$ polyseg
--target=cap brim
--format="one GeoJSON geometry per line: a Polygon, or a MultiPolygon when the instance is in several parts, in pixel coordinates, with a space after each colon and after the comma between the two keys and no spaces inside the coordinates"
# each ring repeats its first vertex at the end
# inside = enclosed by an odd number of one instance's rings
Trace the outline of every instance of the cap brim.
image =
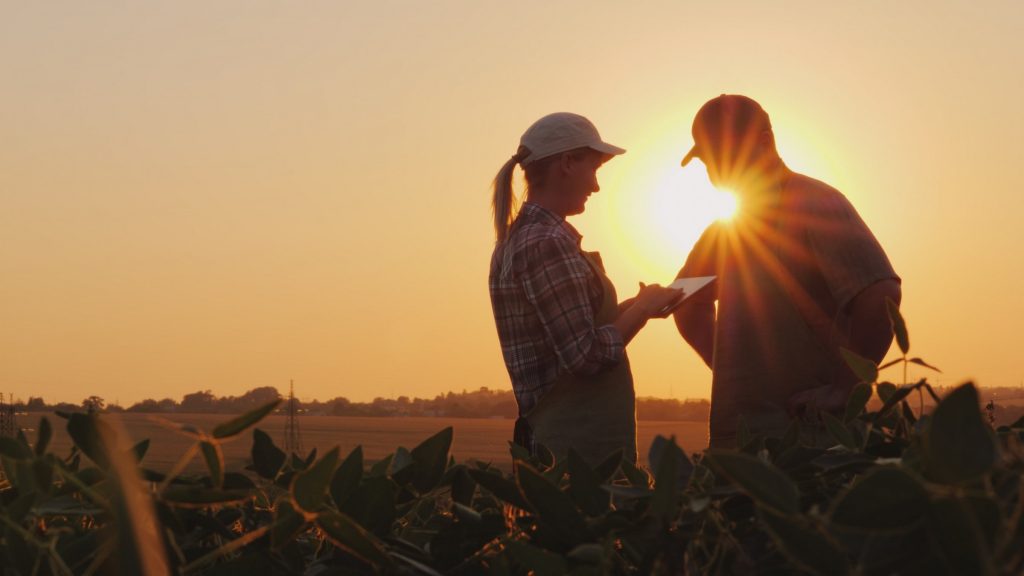
{"type": "Polygon", "coordinates": [[[694,158],[698,157],[698,150],[696,144],[684,157],[681,162],[681,166],[686,167],[694,158]]]}
{"type": "Polygon", "coordinates": [[[599,152],[610,155],[619,155],[624,154],[626,150],[602,141],[591,145],[589,147],[599,152]]]}

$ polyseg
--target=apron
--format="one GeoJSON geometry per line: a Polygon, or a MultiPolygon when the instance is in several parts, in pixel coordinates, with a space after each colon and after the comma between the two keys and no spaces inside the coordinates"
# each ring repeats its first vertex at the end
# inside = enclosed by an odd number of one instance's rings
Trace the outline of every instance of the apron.
{"type": "MultiPolygon", "coordinates": [[[[573,449],[591,466],[597,465],[616,450],[622,449],[624,458],[634,463],[637,459],[635,397],[633,382],[628,360],[624,352],[622,360],[615,366],[588,376],[577,376],[566,373],[561,375],[525,417],[532,429],[533,441],[548,448],[559,462],[567,457],[569,448],[573,449]]],[[[618,306],[615,289],[605,274],[598,255],[581,252],[603,285],[603,299],[595,317],[595,327],[610,324],[617,318],[618,306]]]]}

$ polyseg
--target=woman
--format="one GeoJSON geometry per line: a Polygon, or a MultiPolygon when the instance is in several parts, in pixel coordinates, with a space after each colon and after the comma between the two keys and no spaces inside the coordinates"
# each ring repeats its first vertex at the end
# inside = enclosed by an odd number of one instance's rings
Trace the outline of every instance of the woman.
{"type": "Polygon", "coordinates": [[[581,250],[581,236],[564,218],[583,212],[589,195],[600,190],[595,173],[605,161],[626,151],[602,141],[591,121],[572,113],[556,113],[541,118],[523,134],[517,153],[507,161],[495,177],[493,205],[497,241],[491,261],[489,283],[493,310],[504,357],[519,407],[520,418],[516,421],[516,441],[532,450],[537,443],[545,446],[558,458],[564,458],[571,447],[593,466],[621,447],[626,458],[636,462],[635,394],[625,346],[652,317],[665,317],[662,311],[682,298],[682,292],[656,285],[642,286],[637,296],[618,304],[614,287],[606,276],[599,255],[581,250]],[[525,170],[526,200],[516,216],[513,212],[512,176],[517,163],[525,170]]]}

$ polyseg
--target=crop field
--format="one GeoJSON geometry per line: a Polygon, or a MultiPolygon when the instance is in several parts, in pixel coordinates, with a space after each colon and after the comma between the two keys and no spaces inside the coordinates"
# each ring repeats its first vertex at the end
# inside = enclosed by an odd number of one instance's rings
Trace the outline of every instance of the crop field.
{"type": "MultiPolygon", "coordinates": [[[[342,454],[347,454],[358,445],[362,446],[368,464],[380,459],[393,452],[399,446],[411,448],[446,426],[454,426],[454,437],[451,452],[457,462],[473,459],[490,462],[504,469],[511,469],[512,462],[508,447],[514,421],[509,419],[464,419],[417,417],[393,418],[320,416],[301,416],[298,420],[304,454],[316,446],[320,455],[338,444],[342,454]]],[[[234,417],[226,414],[108,414],[103,418],[112,424],[119,422],[131,444],[147,438],[152,442],[142,465],[157,471],[167,471],[195,441],[173,428],[178,425],[190,426],[209,432],[218,424],[234,417]]],[[[645,463],[648,449],[655,435],[675,436],[680,447],[690,453],[702,450],[707,446],[707,422],[679,422],[639,421],[638,426],[638,444],[641,463],[645,463]]],[[[241,470],[250,460],[252,433],[246,433],[223,445],[225,463],[228,470],[241,470]]],[[[46,415],[55,429],[51,450],[57,455],[66,455],[72,444],[64,428],[65,421],[52,413],[46,415]]],[[[285,415],[271,415],[257,425],[270,435],[279,446],[284,447],[285,415]]],[[[18,416],[18,425],[28,432],[37,427],[41,413],[18,416]]],[[[203,468],[202,459],[197,457],[186,470],[199,473],[203,468]]]]}

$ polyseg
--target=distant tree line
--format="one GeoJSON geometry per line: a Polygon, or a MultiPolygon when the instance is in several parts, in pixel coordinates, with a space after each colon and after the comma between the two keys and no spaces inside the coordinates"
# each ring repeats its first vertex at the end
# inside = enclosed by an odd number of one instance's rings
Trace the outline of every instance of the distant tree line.
{"type": "MultiPolygon", "coordinates": [[[[509,418],[516,418],[517,406],[511,390],[496,390],[482,387],[475,391],[449,392],[429,399],[401,396],[392,399],[379,397],[369,402],[354,402],[342,396],[325,401],[297,401],[297,408],[302,413],[314,415],[382,417],[509,418]]],[[[167,398],[159,400],[147,399],[125,407],[108,403],[100,396],[89,396],[79,404],[66,403],[46,404],[42,398],[30,397],[27,403],[14,403],[17,411],[39,412],[58,410],[70,412],[77,411],[145,413],[202,413],[233,414],[245,412],[282,396],[276,388],[267,386],[253,389],[240,396],[217,397],[209,389],[184,395],[180,402],[167,398]]],[[[653,421],[708,421],[711,403],[706,399],[688,399],[684,400],[643,397],[637,400],[638,419],[653,421]]],[[[1024,390],[1018,387],[981,388],[981,397],[990,416],[997,425],[1013,422],[1024,415],[1024,390]]],[[[925,397],[926,405],[932,403],[925,397]]]]}
{"type": "MultiPolygon", "coordinates": [[[[328,400],[297,401],[297,408],[304,414],[339,416],[393,417],[500,418],[516,418],[517,406],[511,390],[496,390],[482,387],[474,391],[448,392],[428,399],[403,396],[395,398],[376,398],[369,402],[355,402],[341,396],[328,400]]],[[[126,407],[107,402],[100,396],[89,396],[78,404],[64,402],[48,404],[40,397],[30,397],[27,403],[15,405],[19,411],[38,412],[59,410],[66,411],[149,413],[203,413],[232,414],[244,412],[283,396],[276,388],[267,386],[253,389],[240,396],[218,397],[209,390],[199,391],[184,395],[180,402],[169,398],[159,399],[146,399],[126,407]]],[[[703,421],[708,420],[710,405],[707,399],[685,400],[650,398],[638,398],[638,418],[648,420],[703,421]]]]}

